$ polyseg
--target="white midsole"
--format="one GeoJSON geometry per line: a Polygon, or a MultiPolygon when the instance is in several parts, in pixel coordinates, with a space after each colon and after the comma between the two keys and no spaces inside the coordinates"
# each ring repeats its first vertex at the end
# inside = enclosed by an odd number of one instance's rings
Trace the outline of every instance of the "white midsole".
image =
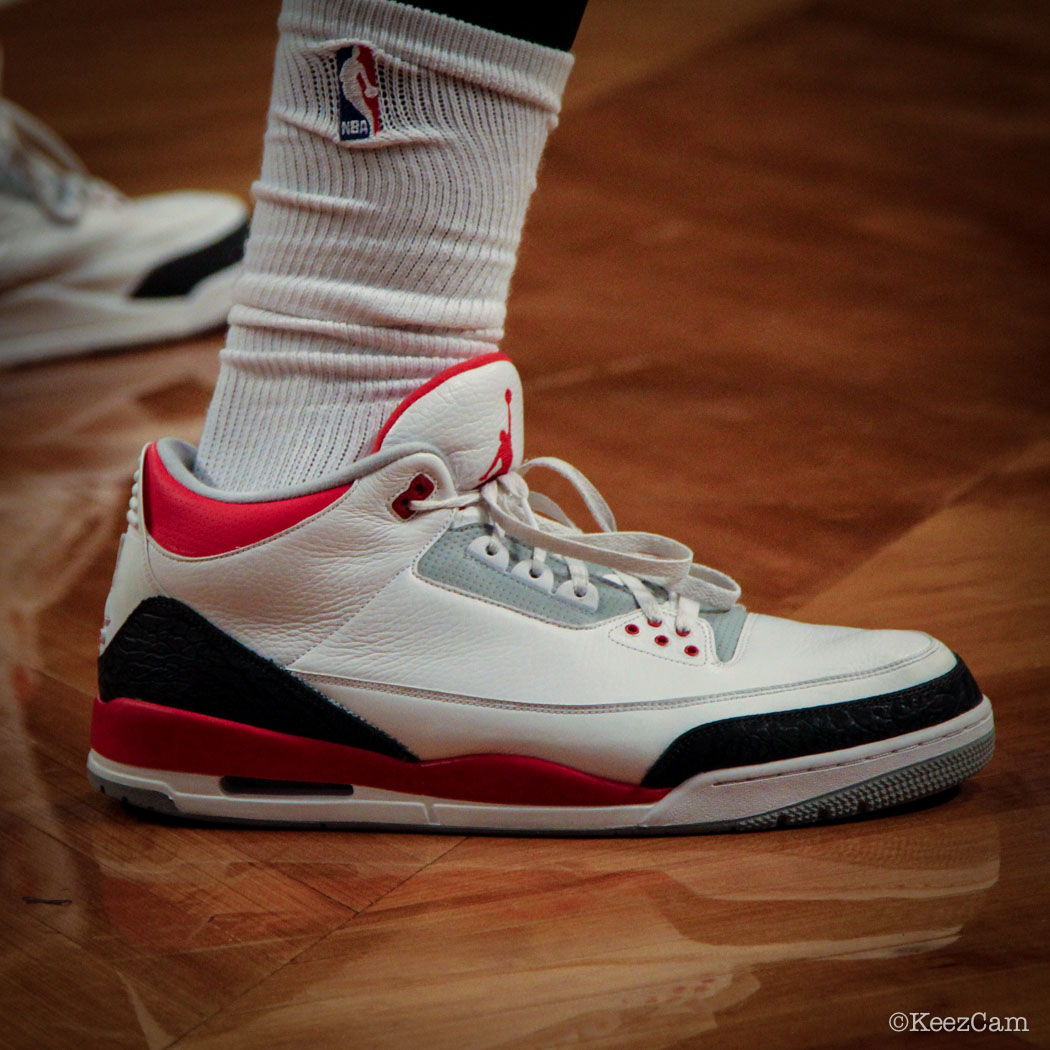
{"type": "Polygon", "coordinates": [[[160,339],[182,338],[224,323],[232,301],[232,287],[241,270],[239,263],[203,278],[187,295],[137,299],[121,293],[70,287],[57,282],[36,284],[7,294],[0,302],[0,323],[5,333],[0,346],[0,364],[7,365],[55,358],[88,351],[134,345],[160,339]]]}
{"type": "Polygon", "coordinates": [[[575,831],[626,828],[659,828],[737,821],[807,801],[948,754],[983,738],[994,729],[991,706],[986,697],[977,707],[946,723],[874,744],[783,761],[700,774],[682,783],[657,803],[625,806],[525,806],[451,800],[355,786],[352,795],[227,795],[216,776],[139,768],[113,761],[91,750],[87,768],[104,782],[167,796],[181,813],[198,817],[279,822],[314,822],[411,826],[416,827],[540,831],[575,831]]]}

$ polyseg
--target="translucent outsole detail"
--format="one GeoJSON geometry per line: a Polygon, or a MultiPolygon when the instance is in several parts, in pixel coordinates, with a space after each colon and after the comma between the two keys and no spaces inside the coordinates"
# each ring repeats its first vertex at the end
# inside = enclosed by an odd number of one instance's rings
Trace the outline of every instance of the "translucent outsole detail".
{"type": "Polygon", "coordinates": [[[747,831],[799,826],[848,818],[899,806],[940,793],[957,785],[981,769],[991,758],[994,748],[994,730],[987,735],[956,750],[801,803],[738,821],[732,825],[734,830],[747,831]]]}

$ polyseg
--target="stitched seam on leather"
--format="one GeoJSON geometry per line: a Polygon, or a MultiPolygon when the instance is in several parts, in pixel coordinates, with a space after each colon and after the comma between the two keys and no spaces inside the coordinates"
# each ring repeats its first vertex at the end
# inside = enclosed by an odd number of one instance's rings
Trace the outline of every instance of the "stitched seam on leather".
{"type": "MultiPolygon", "coordinates": [[[[273,539],[286,538],[298,529],[317,521],[331,510],[341,505],[355,490],[353,485],[344,495],[314,516],[308,518],[289,529],[257,544],[237,549],[220,555],[193,559],[171,554],[163,548],[147,534],[147,542],[168,562],[177,564],[186,563],[194,565],[217,561],[252,550],[273,539]]],[[[338,620],[332,628],[309,647],[286,664],[289,669],[330,641],[341,630],[368,607],[405,569],[399,568],[379,585],[371,597],[356,611],[338,620]]],[[[236,619],[250,626],[252,621],[240,614],[236,619]]],[[[162,594],[169,597],[169,592],[162,589],[162,594]]]]}
{"type": "MultiPolygon", "coordinates": [[[[337,635],[339,631],[359,617],[373,602],[377,600],[392,583],[407,571],[411,571],[422,554],[421,550],[412,562],[398,569],[376,588],[373,594],[354,612],[347,617],[344,621],[309,650],[296,659],[295,663],[305,658],[319,647],[325,644],[337,635]]],[[[430,543],[426,544],[423,551],[427,550],[435,542],[447,532],[447,524],[446,529],[439,532],[430,543]]],[[[453,515],[452,510],[438,513],[447,513],[450,521],[453,515]]],[[[401,519],[397,521],[402,524],[401,519]]]]}
{"type": "MultiPolygon", "coordinates": [[[[145,529],[143,523],[143,531],[153,545],[167,560],[177,563],[200,564],[222,560],[241,553],[254,550],[276,540],[288,537],[298,530],[318,521],[338,508],[353,495],[358,494],[360,490],[359,483],[367,478],[371,478],[385,468],[378,469],[351,482],[343,495],[317,512],[285,530],[248,545],[221,554],[195,558],[176,554],[162,547],[145,529]]],[[[434,456],[424,453],[416,453],[413,455],[428,455],[431,460],[434,456]]],[[[424,469],[420,468],[416,473],[425,473],[424,469]]],[[[399,466],[408,460],[396,462],[399,466]]]]}
{"type": "Polygon", "coordinates": [[[264,538],[254,543],[215,555],[193,557],[175,554],[163,547],[152,535],[147,533],[150,542],[165,559],[176,564],[200,565],[222,561],[246,552],[254,551],[278,540],[285,539],[300,530],[319,521],[344,503],[356,489],[352,485],[346,493],[313,515],[306,518],[285,530],[264,538]]]}
{"type": "Polygon", "coordinates": [[[141,560],[140,563],[143,570],[143,575],[152,589],[159,594],[167,596],[168,592],[163,587],[155,575],[152,568],[149,557],[148,547],[145,542],[140,542],[136,544],[139,548],[136,556],[141,560]]]}
{"type": "MultiPolygon", "coordinates": [[[[250,544],[225,551],[221,554],[209,554],[201,558],[190,558],[183,554],[176,554],[160,545],[146,530],[144,524],[143,529],[153,546],[161,552],[168,561],[178,564],[202,565],[208,562],[218,562],[237,554],[263,547],[275,540],[286,539],[300,528],[304,528],[321,520],[325,515],[339,507],[353,496],[359,495],[361,482],[378,474],[386,467],[379,467],[371,473],[354,480],[339,499],[322,508],[308,518],[304,518],[291,527],[250,544]]],[[[433,460],[435,458],[426,453],[414,453],[415,456],[424,455],[433,460]]],[[[420,467],[415,474],[424,474],[426,468],[420,467]]],[[[398,466],[409,460],[396,461],[398,466]]]]}
{"type": "Polygon", "coordinates": [[[919,685],[875,696],[827,705],[812,705],[792,711],[771,712],[734,717],[697,726],[676,738],[642,780],[645,786],[656,786],[669,779],[676,783],[700,772],[751,766],[870,744],[950,722],[956,715],[979,705],[981,694],[964,664],[958,660],[953,670],[919,685]],[[848,725],[832,714],[847,714],[848,725]]]}
{"type": "MultiPolygon", "coordinates": [[[[256,636],[253,640],[253,644],[258,644],[258,620],[253,618],[251,609],[244,609],[231,613],[217,608],[198,592],[191,598],[194,604],[190,607],[202,615],[206,612],[205,618],[222,632],[229,634],[235,629],[245,637],[251,635],[254,627],[256,636]]],[[[213,563],[227,557],[244,552],[253,548],[241,548],[223,555],[197,559],[187,559],[172,555],[161,547],[147,534],[146,545],[148,565],[150,553],[160,557],[172,567],[172,573],[179,571],[175,567],[181,564],[195,565],[206,562],[213,563]]],[[[299,653],[298,645],[290,651],[295,655],[293,659],[283,662],[282,666],[289,668],[305,655],[317,648],[342,626],[342,621],[337,621],[330,631],[307,649],[305,653],[299,653]]],[[[161,595],[182,601],[158,583],[161,595]]],[[[172,585],[177,592],[180,586],[178,579],[172,579],[172,585]]],[[[277,624],[270,624],[268,630],[275,631],[277,624]]]]}
{"type": "MultiPolygon", "coordinates": [[[[333,637],[340,630],[362,615],[383,593],[396,580],[411,569],[411,564],[398,569],[380,585],[373,595],[334,632],[318,645],[322,645],[333,637]]],[[[315,646],[300,659],[305,658],[318,647],[315,646]]],[[[308,674],[310,672],[300,672],[295,673],[308,674]]]]}
{"type": "MultiPolygon", "coordinates": [[[[334,685],[366,689],[435,701],[519,711],[558,714],[601,714],[651,710],[664,710],[735,701],[742,698],[775,695],[797,689],[838,684],[845,681],[860,680],[904,667],[916,661],[918,656],[892,663],[867,674],[854,674],[811,680],[767,688],[715,694],[704,697],[687,697],[656,701],[630,701],[591,705],[563,705],[509,701],[440,692],[405,686],[339,677],[297,669],[296,673],[313,681],[334,685]]],[[[857,696],[857,701],[872,698],[857,696]]]]}
{"type": "Polygon", "coordinates": [[[289,665],[289,669],[301,677],[310,677],[310,673],[295,669],[295,665],[309,656],[323,646],[327,644],[345,627],[363,614],[383,593],[397,579],[412,568],[411,563],[398,569],[382,583],[366,602],[331,632],[319,641],[289,665]]]}
{"type": "Polygon", "coordinates": [[[151,561],[151,544],[157,546],[146,530],[143,524],[138,527],[141,534],[140,544],[141,548],[139,555],[142,559],[145,576],[156,589],[159,596],[170,597],[170,593],[160,582],[153,569],[151,561]]]}
{"type": "Polygon", "coordinates": [[[755,629],[756,615],[749,612],[747,614],[732,657],[727,661],[720,662],[720,667],[731,668],[743,659],[755,629]]]}
{"type": "MultiPolygon", "coordinates": [[[[359,483],[372,477],[391,466],[400,465],[417,456],[425,456],[432,461],[435,457],[433,453],[418,451],[402,460],[396,460],[378,467],[366,474],[353,478],[347,482],[347,491],[340,497],[317,512],[285,530],[251,544],[221,554],[195,558],[178,555],[166,550],[148,533],[143,522],[143,532],[153,544],[169,561],[197,564],[218,560],[263,546],[274,540],[289,536],[298,529],[317,521],[343,504],[346,500],[359,491],[359,483]]],[[[144,471],[144,464],[147,445],[140,456],[140,470],[144,471]]],[[[423,473],[422,467],[417,473],[423,473]]]]}
{"type": "MultiPolygon", "coordinates": [[[[817,765],[808,767],[787,769],[777,773],[769,773],[741,778],[728,778],[708,781],[711,786],[720,786],[749,783],[806,773],[819,772],[851,766],[862,765],[867,762],[876,761],[911,750],[923,748],[970,732],[992,719],[990,712],[977,721],[963,727],[944,734],[904,746],[870,755],[864,758],[852,759],[827,765],[817,765]]],[[[964,712],[959,718],[971,712],[964,712]]],[[[793,761],[789,759],[780,761],[787,762],[793,761]]],[[[941,756],[930,756],[934,758],[941,756]]]]}
{"type": "MultiPolygon", "coordinates": [[[[335,706],[373,730],[378,734],[394,743],[404,750],[407,754],[412,756],[412,761],[416,760],[415,754],[401,740],[358,712],[352,710],[333,698],[321,693],[335,706]]],[[[288,674],[301,680],[302,676],[288,668],[284,668],[288,674]]],[[[309,683],[303,682],[303,684],[309,687],[309,683]]]]}
{"type": "MultiPolygon", "coordinates": [[[[124,695],[158,705],[205,714],[239,724],[258,725],[278,732],[341,743],[331,732],[343,728],[340,718],[363,724],[396,750],[370,747],[367,742],[351,743],[398,757],[397,751],[415,757],[399,740],[299,678],[294,672],[278,665],[242,643],[183,602],[167,597],[155,597],[141,604],[116,635],[113,643],[99,659],[99,696],[104,700],[124,695]],[[193,682],[193,699],[189,705],[183,702],[186,695],[171,691],[171,682],[182,681],[179,673],[159,685],[148,657],[152,634],[169,638],[172,624],[198,648],[203,647],[206,663],[222,663],[229,687],[222,697],[249,691],[256,706],[262,698],[264,718],[256,720],[234,701],[232,706],[223,698],[218,702],[224,713],[215,713],[214,682],[202,687],[193,682]],[[282,711],[314,720],[311,732],[273,725],[275,712],[284,723],[282,711]],[[153,630],[158,620],[166,628],[161,635],[153,630]],[[153,695],[140,695],[137,690],[144,689],[153,695]]],[[[175,651],[175,663],[186,659],[183,649],[175,651]]]]}

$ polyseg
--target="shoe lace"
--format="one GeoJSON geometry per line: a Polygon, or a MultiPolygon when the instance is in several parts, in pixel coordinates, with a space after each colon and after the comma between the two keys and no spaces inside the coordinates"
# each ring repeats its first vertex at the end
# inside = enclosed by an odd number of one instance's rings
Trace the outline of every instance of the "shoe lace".
{"type": "Polygon", "coordinates": [[[91,176],[81,161],[63,140],[40,120],[7,99],[0,98],[0,191],[5,190],[33,200],[44,213],[57,222],[72,223],[80,218],[89,201],[120,200],[121,196],[114,188],[91,176]]]}
{"type": "MultiPolygon", "coordinates": [[[[712,568],[694,563],[691,549],[675,540],[649,532],[618,531],[612,512],[594,485],[576,468],[559,458],[541,457],[525,462],[518,469],[494,478],[478,489],[445,498],[411,501],[410,508],[419,512],[476,506],[492,527],[492,544],[502,544],[507,535],[532,549],[532,564],[542,567],[550,554],[561,558],[567,566],[575,597],[582,598],[589,592],[590,563],[611,570],[612,578],[627,588],[650,623],[660,621],[662,600],[674,602],[676,631],[684,635],[693,629],[700,612],[724,612],[733,607],[741,593],[739,585],[728,576],[712,568]],[[588,534],[577,527],[552,498],[530,489],[523,476],[539,466],[554,471],[574,487],[601,531],[588,534]],[[653,591],[654,585],[668,592],[665,600],[653,591]]],[[[491,546],[488,554],[495,554],[499,547],[491,546]]]]}

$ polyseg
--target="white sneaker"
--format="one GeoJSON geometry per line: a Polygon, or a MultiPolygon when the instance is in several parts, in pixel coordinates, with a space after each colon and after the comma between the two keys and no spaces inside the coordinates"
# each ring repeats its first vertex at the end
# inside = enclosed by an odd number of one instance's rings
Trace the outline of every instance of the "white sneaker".
{"type": "Polygon", "coordinates": [[[0,366],[187,336],[224,323],[247,231],[246,210],[238,199],[219,193],[175,192],[129,200],[87,173],[71,150],[38,120],[8,101],[0,98],[0,366]]]}
{"type": "Polygon", "coordinates": [[[477,831],[632,833],[766,828],[873,810],[939,792],[982,768],[994,748],[992,709],[960,660],[927,634],[809,626],[744,611],[732,579],[697,565],[683,545],[652,534],[617,532],[605,502],[580,474],[558,459],[522,464],[522,389],[511,361],[496,353],[450,369],[407,398],[387,421],[373,453],[336,478],[280,492],[232,495],[211,489],[192,475],[194,449],[170,439],[144,449],[103,626],[89,772],[103,791],[152,810],[215,819],[477,831]],[[523,474],[541,464],[572,480],[603,531],[585,535],[551,501],[528,491],[523,474]]]}

